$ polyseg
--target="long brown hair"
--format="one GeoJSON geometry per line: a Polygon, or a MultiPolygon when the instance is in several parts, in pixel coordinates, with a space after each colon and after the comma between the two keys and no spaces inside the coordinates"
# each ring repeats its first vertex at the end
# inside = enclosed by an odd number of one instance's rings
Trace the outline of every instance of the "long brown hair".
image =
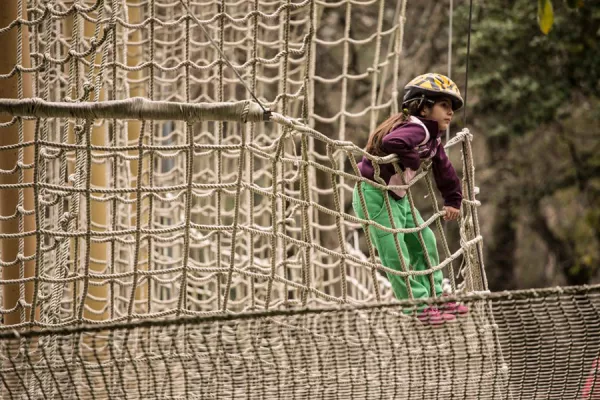
{"type": "Polygon", "coordinates": [[[386,135],[390,133],[394,128],[407,122],[411,115],[419,115],[420,110],[422,109],[425,102],[411,101],[402,112],[393,115],[381,123],[369,136],[365,151],[372,155],[381,157],[387,155],[381,148],[383,139],[386,135]]]}

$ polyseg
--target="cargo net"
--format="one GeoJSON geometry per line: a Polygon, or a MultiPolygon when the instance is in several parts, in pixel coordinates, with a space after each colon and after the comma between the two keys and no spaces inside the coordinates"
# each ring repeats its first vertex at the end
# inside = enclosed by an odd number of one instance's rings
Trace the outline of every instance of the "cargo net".
{"type": "Polygon", "coordinates": [[[366,398],[420,399],[425,398],[499,399],[596,399],[600,392],[598,362],[600,354],[600,286],[472,295],[463,299],[473,312],[471,317],[438,327],[417,324],[403,315],[410,305],[376,305],[337,309],[279,311],[231,316],[181,318],[176,320],[143,321],[99,327],[78,328],[22,334],[4,333],[0,335],[3,345],[1,379],[5,399],[37,398],[99,399],[112,398],[147,399],[233,398],[366,398]],[[503,354],[488,339],[493,334],[498,336],[503,354]],[[487,317],[491,310],[496,322],[492,325],[487,317]],[[506,363],[489,362],[503,357],[506,363]]]}
{"type": "MultiPolygon", "coordinates": [[[[154,395],[177,397],[179,377],[169,363],[153,364],[169,351],[155,334],[172,322],[176,331],[163,332],[178,349],[181,363],[196,360],[184,348],[197,346],[195,333],[179,327],[181,317],[226,318],[214,327],[225,326],[228,318],[275,311],[276,328],[321,335],[319,324],[292,320],[309,316],[292,310],[337,306],[360,307],[394,300],[388,277],[392,273],[407,281],[418,274],[407,266],[398,271],[382,266],[369,236],[362,230],[370,225],[393,234],[400,254],[399,234],[412,234],[421,244],[424,229],[434,229],[441,261],[417,273],[430,277],[440,269],[447,278],[447,294],[481,292],[486,290],[469,130],[460,131],[446,146],[461,149],[464,202],[453,242],[447,239],[427,162],[414,179],[394,189],[405,189],[412,212],[420,208],[425,220],[414,229],[387,228],[376,222],[357,218],[350,209],[353,186],[363,182],[355,162],[366,154],[377,165],[392,163],[399,169],[396,157],[374,158],[349,141],[346,133],[373,129],[377,122],[398,110],[396,89],[407,1],[228,1],[7,1],[0,16],[0,49],[6,50],[0,74],[0,128],[1,316],[0,333],[41,334],[47,341],[2,342],[3,396],[112,397],[114,379],[123,384],[114,397],[151,397],[150,392],[171,379],[154,395]],[[122,361],[157,350],[159,355],[147,357],[146,382],[130,386],[122,361]],[[75,341],[61,340],[57,329],[91,329],[96,325],[102,335],[80,333],[75,341]],[[156,323],[157,330],[111,330],[117,324],[156,323]],[[235,70],[257,96],[253,102],[238,100],[249,97],[235,70]],[[336,102],[326,108],[319,99],[333,92],[336,102]],[[99,364],[89,368],[99,373],[101,380],[88,376],[88,360],[99,364]],[[62,365],[67,369],[60,378],[50,373],[62,365]],[[332,22],[341,20],[344,30],[329,29],[332,22]],[[87,393],[100,382],[106,390],[87,393]],[[129,348],[145,343],[155,348],[129,348]]],[[[470,314],[438,340],[441,348],[475,340],[475,350],[443,354],[440,364],[484,354],[486,374],[506,373],[490,312],[474,304],[470,314]],[[480,336],[465,336],[468,327],[480,336]]],[[[269,323],[258,332],[244,326],[237,341],[264,339],[285,355],[273,355],[276,368],[281,357],[305,357],[276,344],[277,337],[269,323]]],[[[393,313],[414,344],[428,349],[426,336],[413,311],[393,313]]],[[[348,310],[330,320],[339,324],[332,337],[353,334],[349,325],[358,314],[348,310]]],[[[219,371],[229,368],[230,359],[204,358],[219,371]]],[[[220,346],[230,343],[206,332],[220,346]]],[[[218,377],[215,393],[225,389],[218,377]]],[[[240,347],[240,363],[247,351],[240,347]]]]}
{"type": "MultiPolygon", "coordinates": [[[[350,1],[329,4],[317,1],[255,2],[100,1],[94,2],[14,2],[14,13],[23,15],[0,28],[0,39],[15,46],[14,65],[0,77],[0,84],[14,89],[14,100],[2,100],[3,111],[11,114],[0,126],[2,221],[2,312],[6,325],[51,327],[85,323],[102,323],[145,318],[340,304],[361,304],[393,299],[386,272],[407,278],[414,273],[383,268],[361,226],[368,221],[357,219],[350,206],[354,184],[361,182],[355,163],[365,152],[345,139],[348,129],[369,129],[396,109],[397,72],[406,2],[350,1]],[[232,113],[213,112],[221,103],[249,97],[233,69],[239,72],[262,105],[273,111],[269,122],[260,122],[265,114],[255,102],[236,102],[232,113]],[[333,115],[320,114],[329,110],[315,109],[316,98],[324,91],[339,91],[333,115]],[[342,32],[328,30],[327,19],[346,17],[342,32]],[[367,103],[357,112],[351,99],[358,89],[367,103]],[[333,54],[340,60],[335,68],[316,62],[333,54]],[[361,51],[360,63],[348,56],[361,51]]],[[[436,232],[442,261],[421,274],[443,269],[451,289],[480,290],[486,287],[481,261],[469,133],[464,131],[447,145],[463,149],[464,201],[461,238],[455,237],[453,249],[445,238],[440,208],[426,167],[412,182],[406,182],[412,209],[420,208],[426,221],[410,233],[416,236],[429,227],[436,232]]],[[[376,164],[394,160],[372,158],[376,164]]]]}

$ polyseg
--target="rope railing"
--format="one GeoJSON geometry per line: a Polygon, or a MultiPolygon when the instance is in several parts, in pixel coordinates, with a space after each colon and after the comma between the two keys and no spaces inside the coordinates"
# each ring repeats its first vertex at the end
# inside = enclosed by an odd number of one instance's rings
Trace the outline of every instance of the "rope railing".
{"type": "Polygon", "coordinates": [[[237,121],[242,123],[269,120],[259,105],[249,101],[242,101],[226,103],[202,103],[194,104],[175,102],[153,101],[140,97],[127,99],[97,102],[48,102],[39,98],[34,98],[17,100],[7,99],[0,99],[0,112],[14,116],[25,117],[48,118],[110,119],[128,120],[132,119],[143,120],[179,120],[188,122],[207,121],[237,121]]]}

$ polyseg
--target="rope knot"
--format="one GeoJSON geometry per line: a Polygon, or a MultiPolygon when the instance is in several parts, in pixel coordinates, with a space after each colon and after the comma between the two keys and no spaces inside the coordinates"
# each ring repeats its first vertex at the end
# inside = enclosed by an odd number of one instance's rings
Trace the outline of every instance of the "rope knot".
{"type": "Polygon", "coordinates": [[[83,134],[84,130],[84,126],[80,124],[76,125],[75,124],[74,130],[74,134],[75,132],[78,136],[79,135],[83,134]]]}
{"type": "Polygon", "coordinates": [[[456,141],[462,141],[466,139],[467,140],[472,141],[473,139],[473,134],[471,134],[469,129],[468,128],[464,128],[459,132],[457,133],[455,137],[456,141]]]}
{"type": "Polygon", "coordinates": [[[246,123],[248,119],[248,115],[250,110],[250,101],[245,101],[243,105],[242,111],[240,117],[242,122],[245,123],[246,123]]]}

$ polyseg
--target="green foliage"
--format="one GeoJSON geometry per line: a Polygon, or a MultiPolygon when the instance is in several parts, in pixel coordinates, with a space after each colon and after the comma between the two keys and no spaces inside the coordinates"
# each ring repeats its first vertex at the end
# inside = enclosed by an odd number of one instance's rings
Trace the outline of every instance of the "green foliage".
{"type": "MultiPolygon", "coordinates": [[[[600,1],[554,1],[508,0],[487,0],[479,2],[474,14],[470,59],[468,108],[469,120],[479,134],[487,136],[487,168],[491,170],[489,182],[482,182],[482,191],[499,211],[509,206],[516,225],[504,224],[497,211],[493,224],[491,240],[498,250],[488,245],[488,266],[502,270],[514,266],[515,270],[522,270],[524,265],[543,264],[540,254],[552,253],[556,268],[568,284],[588,283],[598,275],[600,260],[600,138],[598,131],[600,119],[600,1]],[[530,247],[541,241],[537,248],[529,248],[516,238],[523,231],[532,233],[528,236],[530,247]],[[527,262],[518,265],[516,255],[527,262]]],[[[461,67],[465,68],[468,15],[468,6],[458,7],[455,24],[461,67]]]]}
{"type": "MultiPolygon", "coordinates": [[[[600,6],[586,2],[576,11],[571,11],[564,2],[555,2],[553,30],[546,36],[541,33],[535,19],[537,4],[528,0],[494,0],[484,2],[477,8],[473,23],[470,66],[469,91],[475,94],[477,101],[469,105],[469,112],[480,120],[496,121],[489,135],[521,135],[539,126],[563,117],[567,112],[572,97],[576,91],[585,96],[596,96],[600,89],[600,6]]],[[[468,23],[468,7],[461,7],[457,12],[457,20],[459,48],[465,49],[468,23]]],[[[460,55],[464,67],[466,53],[464,49],[460,55]]]]}

